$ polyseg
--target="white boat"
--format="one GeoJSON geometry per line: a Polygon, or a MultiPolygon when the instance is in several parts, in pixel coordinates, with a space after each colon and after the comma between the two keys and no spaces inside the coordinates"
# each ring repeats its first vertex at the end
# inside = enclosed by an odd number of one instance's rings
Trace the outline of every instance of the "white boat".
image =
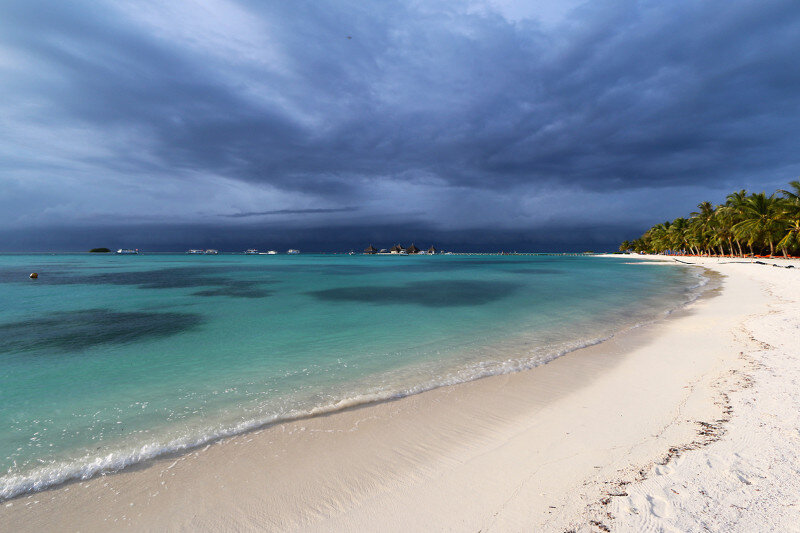
{"type": "Polygon", "coordinates": [[[295,255],[300,253],[300,251],[296,249],[289,249],[287,252],[287,254],[291,255],[295,255]]]}
{"type": "Polygon", "coordinates": [[[246,256],[247,255],[255,255],[259,254],[258,250],[254,249],[249,249],[244,252],[246,256]]]}
{"type": "Polygon", "coordinates": [[[209,249],[205,250],[204,254],[209,255],[216,255],[219,253],[218,250],[214,249],[209,249]]]}
{"type": "Polygon", "coordinates": [[[195,255],[198,254],[202,254],[205,252],[201,249],[191,249],[186,252],[186,253],[195,255]]]}
{"type": "Polygon", "coordinates": [[[266,253],[269,255],[277,255],[278,253],[278,252],[274,250],[271,250],[266,253]]]}
{"type": "Polygon", "coordinates": [[[115,254],[124,255],[136,255],[140,252],[139,251],[138,249],[118,249],[115,254]]]}

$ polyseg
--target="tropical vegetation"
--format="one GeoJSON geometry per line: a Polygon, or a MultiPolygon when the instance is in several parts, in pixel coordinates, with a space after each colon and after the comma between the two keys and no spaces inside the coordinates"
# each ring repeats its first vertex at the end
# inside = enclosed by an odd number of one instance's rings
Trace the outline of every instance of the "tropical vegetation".
{"type": "Polygon", "coordinates": [[[620,246],[620,251],[633,251],[641,253],[653,253],[734,256],[759,255],[800,255],[800,180],[790,181],[788,189],[781,189],[768,196],[765,192],[748,194],[744,189],[727,195],[725,203],[716,206],[706,201],[698,204],[697,209],[687,218],[683,217],[661,223],[650,228],[639,238],[632,241],[624,241],[620,246]]]}

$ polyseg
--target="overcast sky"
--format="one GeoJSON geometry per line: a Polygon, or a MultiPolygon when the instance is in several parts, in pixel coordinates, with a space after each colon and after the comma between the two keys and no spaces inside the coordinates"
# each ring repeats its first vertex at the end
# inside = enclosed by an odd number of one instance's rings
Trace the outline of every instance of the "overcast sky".
{"type": "Polygon", "coordinates": [[[4,0],[0,5],[0,250],[82,249],[99,245],[161,249],[302,246],[323,250],[411,239],[422,245],[564,249],[608,246],[665,219],[685,215],[701,200],[722,201],[726,193],[741,188],[772,191],[800,175],[800,67],[800,2],[789,1],[529,1],[491,0],[348,1],[178,0],[61,1],[4,0]]]}

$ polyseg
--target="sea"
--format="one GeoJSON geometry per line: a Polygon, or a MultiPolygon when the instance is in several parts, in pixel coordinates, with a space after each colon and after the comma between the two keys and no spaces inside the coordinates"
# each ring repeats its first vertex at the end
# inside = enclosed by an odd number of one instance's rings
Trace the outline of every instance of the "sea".
{"type": "Polygon", "coordinates": [[[119,469],[165,454],[186,450],[232,435],[303,416],[322,414],[356,405],[390,399],[494,375],[530,369],[575,350],[664,317],[698,297],[708,282],[698,269],[618,258],[557,255],[203,255],[169,254],[111,255],[112,254],[0,254],[0,499],[119,469]]]}

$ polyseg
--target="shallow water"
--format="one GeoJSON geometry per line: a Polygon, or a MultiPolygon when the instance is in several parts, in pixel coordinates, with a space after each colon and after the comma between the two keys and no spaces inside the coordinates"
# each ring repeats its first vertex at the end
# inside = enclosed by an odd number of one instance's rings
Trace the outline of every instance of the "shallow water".
{"type": "Polygon", "coordinates": [[[692,299],[701,280],[693,270],[658,264],[629,264],[616,259],[556,256],[245,256],[241,255],[0,255],[0,499],[75,477],[84,477],[278,420],[406,394],[489,375],[528,368],[642,322],[653,320],[692,299]],[[37,281],[27,278],[32,271],[40,273],[37,281]]]}

